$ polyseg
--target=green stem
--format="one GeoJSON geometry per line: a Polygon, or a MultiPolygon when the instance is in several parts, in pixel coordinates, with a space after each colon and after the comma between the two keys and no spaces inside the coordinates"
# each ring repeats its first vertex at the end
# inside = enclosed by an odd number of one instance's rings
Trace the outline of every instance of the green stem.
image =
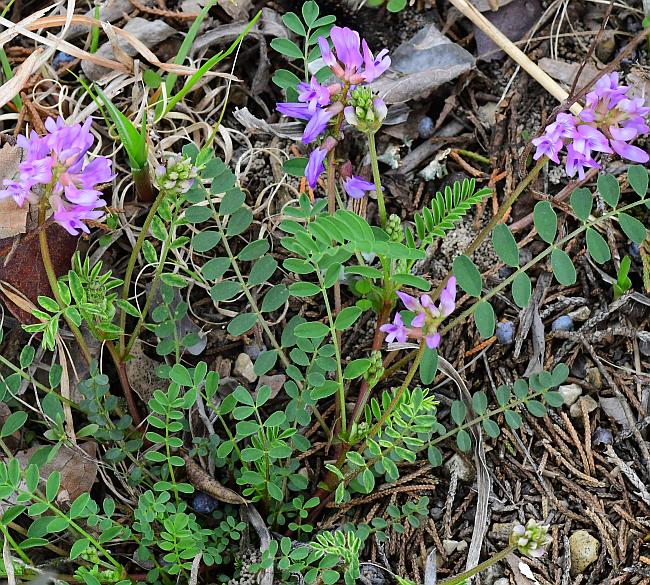
{"type": "MultiPolygon", "coordinates": [[[[246,298],[254,312],[258,315],[258,321],[264,332],[265,332],[273,347],[278,353],[278,355],[284,366],[288,367],[291,363],[286,354],[278,342],[263,316],[255,299],[250,293],[247,283],[242,274],[236,259],[229,245],[228,239],[218,213],[208,195],[208,201],[212,209],[214,219],[221,236],[221,240],[234,272],[240,284],[246,298]]],[[[319,411],[316,405],[313,405],[312,410],[315,417],[328,436],[332,435],[329,428],[319,411]]],[[[297,385],[301,388],[300,384],[297,385]]]]}
{"type": "Polygon", "coordinates": [[[339,406],[341,421],[341,432],[345,436],[347,429],[346,399],[342,365],[342,361],[338,333],[334,325],[334,316],[332,312],[327,292],[320,270],[316,270],[327,315],[332,342],[334,346],[337,365],[339,406]]]}
{"type": "Polygon", "coordinates": [[[15,552],[20,556],[21,560],[30,566],[35,566],[30,559],[26,554],[20,547],[13,538],[10,534],[8,530],[5,525],[0,524],[0,530],[15,552]]]}
{"type": "MultiPolygon", "coordinates": [[[[535,179],[548,160],[546,156],[542,156],[524,179],[520,182],[516,188],[495,214],[490,221],[477,235],[469,246],[462,254],[470,257],[479,247],[496,226],[502,219],[518,198],[524,191],[535,179]]],[[[452,274],[451,270],[431,294],[432,298],[437,298],[447,283],[452,274]]]]}
{"type": "MultiPolygon", "coordinates": [[[[48,244],[46,230],[43,226],[44,220],[45,208],[39,209],[39,224],[42,228],[39,232],[39,239],[41,255],[44,268],[54,297],[59,306],[62,310],[66,307],[59,293],[58,284],[58,280],[53,267],[48,244]]],[[[72,332],[79,346],[84,358],[89,365],[92,360],[92,356],[80,330],[63,312],[62,314],[69,328],[72,332]]]]}
{"type": "Polygon", "coordinates": [[[487,165],[491,164],[490,159],[477,153],[463,149],[457,149],[456,151],[459,155],[463,155],[469,158],[471,158],[477,161],[487,165]]]}
{"type": "Polygon", "coordinates": [[[473,568],[462,573],[439,582],[438,585],[459,585],[463,583],[467,580],[505,558],[517,548],[513,546],[509,546],[482,563],[473,568]]]}
{"type": "Polygon", "coordinates": [[[121,357],[123,361],[128,357],[133,346],[136,341],[143,326],[160,284],[162,272],[164,269],[166,258],[169,252],[169,245],[171,242],[171,235],[167,239],[163,244],[160,257],[149,292],[148,292],[145,303],[135,327],[129,338],[129,341],[121,357]]]}
{"type": "Polygon", "coordinates": [[[55,394],[60,401],[78,411],[80,410],[79,406],[72,401],[63,397],[53,389],[44,385],[21,369],[3,356],[0,354],[0,363],[13,371],[14,373],[19,375],[23,379],[28,381],[40,390],[48,394],[55,394]]]}
{"type": "MultiPolygon", "coordinates": [[[[91,28],[91,40],[89,50],[90,54],[94,54],[98,51],[100,29],[99,25],[93,25],[91,28]]],[[[93,15],[96,21],[100,21],[100,5],[97,3],[95,6],[93,15]]]]}
{"type": "Polygon", "coordinates": [[[376,195],[378,204],[380,220],[380,224],[382,228],[386,228],[387,218],[386,210],[379,169],[374,132],[368,132],[367,137],[368,137],[369,151],[372,170],[376,191],[376,195]]]}
{"type": "Polygon", "coordinates": [[[36,494],[22,491],[22,493],[27,494],[36,501],[41,503],[45,503],[52,512],[57,516],[66,520],[69,526],[71,527],[90,542],[97,550],[101,552],[110,563],[117,569],[121,571],[122,575],[126,575],[125,568],[116,560],[112,556],[96,539],[73,520],[71,519],[50,502],[45,499],[40,497],[36,494]]]}
{"type": "Polygon", "coordinates": [[[401,397],[408,387],[416,373],[423,356],[426,349],[426,344],[424,340],[422,340],[416,354],[414,361],[405,378],[402,384],[389,405],[384,411],[380,419],[371,429],[366,436],[366,439],[375,435],[382,427],[397,405],[401,397]]]}
{"type": "MultiPolygon", "coordinates": [[[[148,233],[151,224],[161,203],[166,195],[165,191],[161,190],[151,206],[131,254],[126,269],[121,295],[122,300],[128,300],[128,294],[134,270],[138,257],[148,233]]],[[[122,360],[126,357],[125,351],[125,340],[126,312],[121,309],[120,316],[120,342],[119,347],[122,360]]]]}

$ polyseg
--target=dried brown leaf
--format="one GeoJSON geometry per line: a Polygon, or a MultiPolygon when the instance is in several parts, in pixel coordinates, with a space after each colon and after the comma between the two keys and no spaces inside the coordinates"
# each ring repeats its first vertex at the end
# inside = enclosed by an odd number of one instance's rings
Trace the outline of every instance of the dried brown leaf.
{"type": "MultiPolygon", "coordinates": [[[[33,303],[37,305],[37,298],[41,295],[53,296],[44,267],[40,250],[38,233],[33,231],[25,235],[0,239],[0,281],[13,287],[33,303]]],[[[45,228],[52,262],[55,274],[62,277],[69,269],[72,255],[76,249],[77,238],[69,234],[57,224],[49,223],[45,228]]],[[[7,298],[8,294],[1,294],[8,308],[17,319],[24,323],[32,323],[36,322],[32,315],[19,307],[12,301],[7,298]]]]}

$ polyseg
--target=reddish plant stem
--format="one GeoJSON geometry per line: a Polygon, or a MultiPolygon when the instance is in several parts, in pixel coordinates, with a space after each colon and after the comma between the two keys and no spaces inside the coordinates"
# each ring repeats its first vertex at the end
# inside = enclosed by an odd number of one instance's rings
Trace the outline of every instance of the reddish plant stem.
{"type": "MultiPolygon", "coordinates": [[[[318,497],[320,501],[319,505],[312,510],[306,522],[313,523],[321,514],[333,494],[333,490],[338,479],[334,473],[329,472],[324,480],[318,487],[312,497],[318,497]]],[[[373,351],[380,349],[385,335],[380,331],[380,327],[388,320],[393,304],[389,301],[385,301],[378,316],[372,347],[373,351]]],[[[371,390],[366,380],[363,380],[359,389],[359,395],[351,419],[350,428],[360,417],[363,412],[363,409],[370,396],[371,390]]],[[[347,452],[351,449],[351,445],[347,443],[341,443],[337,452],[337,460],[335,465],[338,469],[344,464],[347,452]]]]}
{"type": "Polygon", "coordinates": [[[115,346],[112,342],[108,341],[106,346],[110,353],[117,371],[120,384],[127,403],[128,409],[132,417],[134,426],[138,426],[142,423],[142,418],[140,414],[127,375],[125,362],[121,359],[115,346]]]}
{"type": "MultiPolygon", "coordinates": [[[[392,302],[385,300],[378,315],[375,332],[373,338],[372,351],[376,351],[380,350],[384,338],[384,334],[380,329],[389,319],[392,308],[392,302]]],[[[363,412],[363,410],[370,396],[371,390],[365,378],[360,385],[359,393],[351,419],[351,425],[358,422],[363,412]]]]}

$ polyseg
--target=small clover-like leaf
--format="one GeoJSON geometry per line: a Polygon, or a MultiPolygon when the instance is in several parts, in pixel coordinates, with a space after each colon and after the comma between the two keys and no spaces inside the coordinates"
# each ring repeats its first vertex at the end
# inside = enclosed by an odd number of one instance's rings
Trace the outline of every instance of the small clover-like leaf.
{"type": "Polygon", "coordinates": [[[464,291],[472,296],[479,297],[482,289],[482,280],[480,272],[474,263],[466,255],[460,255],[455,258],[453,262],[453,272],[457,279],[458,283],[464,291]]]}
{"type": "Polygon", "coordinates": [[[530,278],[528,276],[525,272],[518,273],[512,282],[511,289],[514,302],[521,308],[523,308],[527,306],[531,296],[532,290],[530,278]]]}
{"type": "Polygon", "coordinates": [[[620,198],[620,186],[617,180],[613,175],[607,174],[600,174],[597,179],[597,187],[600,194],[605,201],[613,208],[615,208],[620,198]]]}
{"type": "Polygon", "coordinates": [[[502,224],[497,224],[492,233],[492,239],[494,250],[501,261],[510,266],[515,267],[519,267],[519,251],[515,240],[512,234],[506,225],[502,224]]]}
{"type": "Polygon", "coordinates": [[[642,165],[631,165],[628,169],[627,176],[628,182],[632,188],[639,197],[644,198],[648,189],[648,170],[642,165]]]}
{"type": "Polygon", "coordinates": [[[586,232],[586,242],[589,253],[595,262],[602,264],[609,261],[611,258],[611,251],[605,239],[596,231],[592,228],[588,228],[586,232]]]}
{"type": "Polygon", "coordinates": [[[646,228],[642,222],[635,218],[625,213],[619,213],[618,219],[620,227],[630,240],[638,244],[643,243],[646,237],[646,228]]]}
{"type": "Polygon", "coordinates": [[[573,191],[570,198],[570,204],[576,216],[582,221],[586,221],[591,213],[593,201],[593,197],[589,189],[582,187],[584,188],[578,188],[573,191]]]}
{"type": "Polygon", "coordinates": [[[576,281],[577,276],[575,268],[569,256],[563,251],[556,248],[551,252],[551,264],[553,272],[558,282],[566,286],[573,285],[576,281]]]}
{"type": "Polygon", "coordinates": [[[540,237],[547,243],[553,243],[557,230],[557,216],[551,205],[548,201],[540,201],[535,205],[533,215],[535,227],[540,237]]]}
{"type": "Polygon", "coordinates": [[[483,338],[490,338],[494,333],[496,322],[495,314],[491,304],[487,301],[480,301],[476,306],[474,316],[477,328],[480,334],[483,338]]]}

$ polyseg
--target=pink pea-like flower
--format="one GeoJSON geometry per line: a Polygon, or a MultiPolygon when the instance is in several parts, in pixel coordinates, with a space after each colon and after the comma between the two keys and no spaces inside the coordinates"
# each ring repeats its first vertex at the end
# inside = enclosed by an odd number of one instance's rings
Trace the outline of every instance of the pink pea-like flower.
{"type": "Polygon", "coordinates": [[[545,156],[559,165],[561,151],[566,148],[566,171],[569,176],[574,176],[577,171],[579,178],[584,178],[586,169],[591,168],[600,169],[601,165],[595,159],[593,153],[617,154],[623,158],[635,162],[646,163],[650,158],[646,151],[629,143],[649,133],[650,129],[646,121],[650,108],[645,106],[643,98],[627,98],[629,87],[619,84],[619,75],[615,72],[600,78],[592,91],[586,95],[586,106],[578,117],[568,113],[560,113],[554,122],[545,128],[544,134],[531,142],[536,147],[535,160],[545,156]]]}
{"type": "Polygon", "coordinates": [[[24,160],[19,166],[19,177],[15,180],[4,180],[4,189],[0,190],[0,199],[10,197],[21,207],[27,202],[36,204],[44,197],[53,212],[53,219],[72,235],[77,235],[79,231],[90,232],[83,220],[98,220],[104,216],[105,203],[101,198],[101,192],[96,189],[97,185],[110,181],[113,177],[110,161],[102,156],[89,160],[88,153],[95,139],[90,131],[91,119],[87,119],[84,124],[67,125],[62,118],[55,119],[49,118],[44,122],[48,133],[42,137],[33,132],[28,136],[20,135],[16,141],[25,151],[24,160]]]}

